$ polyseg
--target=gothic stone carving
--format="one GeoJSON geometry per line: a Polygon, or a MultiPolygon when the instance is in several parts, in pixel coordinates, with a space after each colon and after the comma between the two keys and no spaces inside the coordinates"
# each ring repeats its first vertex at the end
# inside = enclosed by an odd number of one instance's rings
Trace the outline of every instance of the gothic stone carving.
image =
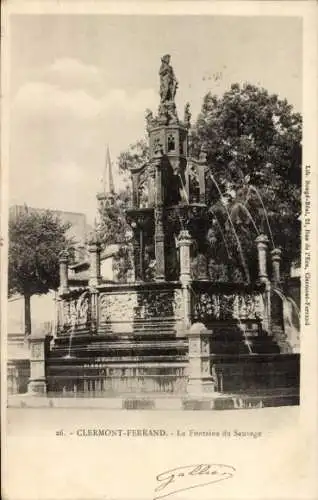
{"type": "Polygon", "coordinates": [[[63,326],[67,328],[74,328],[78,326],[86,326],[89,321],[89,296],[86,291],[77,298],[67,299],[62,302],[62,310],[63,326]]]}
{"type": "Polygon", "coordinates": [[[210,339],[205,338],[201,339],[202,348],[201,350],[203,354],[209,354],[209,340],[210,339]]]}
{"type": "Polygon", "coordinates": [[[235,319],[241,320],[244,319],[255,319],[262,318],[263,314],[263,305],[261,296],[252,294],[231,294],[227,295],[212,293],[202,292],[193,296],[193,316],[195,321],[201,321],[235,319]]]}
{"type": "Polygon", "coordinates": [[[99,299],[99,318],[101,323],[112,321],[133,321],[134,317],[134,310],[137,304],[137,297],[135,292],[124,292],[126,293],[110,294],[105,293],[101,295],[99,299]]]}
{"type": "Polygon", "coordinates": [[[40,343],[33,343],[31,347],[31,354],[33,359],[37,359],[41,358],[42,354],[42,347],[40,343]]]}
{"type": "Polygon", "coordinates": [[[183,315],[183,294],[181,289],[177,290],[175,290],[174,293],[173,310],[175,318],[181,318],[183,315]]]}
{"type": "MultiPolygon", "coordinates": [[[[146,291],[138,296],[138,305],[135,312],[136,314],[136,318],[141,319],[164,317],[173,317],[175,314],[176,304],[174,304],[174,296],[173,292],[167,291],[163,291],[159,292],[157,291],[151,292],[153,291],[146,292],[146,291]]],[[[176,306],[179,308],[179,305],[176,306]]]]}
{"type": "Polygon", "coordinates": [[[200,338],[190,338],[189,341],[189,354],[201,354],[201,345],[200,338]]]}
{"type": "Polygon", "coordinates": [[[205,360],[201,361],[201,366],[202,374],[206,375],[207,376],[209,374],[210,370],[210,361],[208,360],[205,360]]]}

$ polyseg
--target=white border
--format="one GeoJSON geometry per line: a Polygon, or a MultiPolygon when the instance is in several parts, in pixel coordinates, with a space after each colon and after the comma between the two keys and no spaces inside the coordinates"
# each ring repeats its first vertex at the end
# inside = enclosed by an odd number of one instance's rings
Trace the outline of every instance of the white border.
{"type": "MultiPolygon", "coordinates": [[[[293,426],[289,435],[300,433],[302,437],[304,446],[298,450],[304,467],[303,489],[295,492],[295,498],[318,498],[316,474],[317,466],[317,420],[318,401],[317,378],[318,371],[317,326],[317,265],[316,261],[317,247],[317,178],[317,139],[318,135],[317,116],[317,3],[312,1],[294,2],[283,1],[277,2],[224,1],[208,2],[151,2],[105,2],[101,1],[81,2],[73,1],[53,2],[43,0],[39,2],[28,1],[20,2],[11,0],[2,5],[2,38],[1,57],[2,63],[1,84],[2,88],[1,129],[1,234],[4,238],[4,244],[1,249],[1,321],[2,343],[1,357],[2,363],[2,388],[4,389],[6,374],[5,366],[6,356],[6,325],[7,321],[6,306],[7,274],[7,237],[6,232],[8,217],[8,189],[9,129],[7,125],[9,121],[8,96],[10,87],[9,76],[10,55],[9,38],[9,16],[16,14],[72,14],[76,15],[95,14],[140,15],[186,15],[277,16],[302,16],[303,22],[303,165],[311,165],[310,184],[311,217],[312,221],[310,242],[311,248],[311,326],[305,326],[303,314],[301,324],[301,402],[299,426],[293,426]]],[[[5,391],[2,389],[2,425],[5,423],[5,391]]],[[[4,433],[4,448],[13,444],[4,433]]],[[[269,463],[271,453],[269,449],[263,458],[269,463]]],[[[244,489],[237,492],[236,498],[245,496],[244,489]]],[[[38,474],[35,470],[33,480],[39,480],[38,474]]],[[[279,452],[285,453],[280,447],[285,445],[283,441],[279,446],[279,452]]],[[[303,281],[302,283],[302,302],[304,299],[303,281]]],[[[4,480],[8,471],[3,468],[4,480]]],[[[262,498],[262,487],[257,498],[262,498]]],[[[235,498],[230,492],[228,498],[235,498]]],[[[242,451],[244,455],[244,443],[242,443],[242,451]]],[[[275,455],[275,446],[271,452],[275,455]]],[[[132,498],[127,490],[128,498],[132,498]]],[[[277,498],[277,494],[269,498],[277,498]]],[[[49,440],[44,443],[49,446],[49,440]]]]}

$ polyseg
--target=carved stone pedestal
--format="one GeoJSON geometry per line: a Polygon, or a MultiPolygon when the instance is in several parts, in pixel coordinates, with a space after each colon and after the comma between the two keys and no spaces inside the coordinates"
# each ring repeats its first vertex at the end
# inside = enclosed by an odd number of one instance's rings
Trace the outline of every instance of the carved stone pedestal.
{"type": "Polygon", "coordinates": [[[47,391],[46,381],[44,380],[30,380],[28,384],[28,393],[32,394],[33,395],[45,395],[47,391]]]}
{"type": "Polygon", "coordinates": [[[198,396],[214,392],[217,384],[216,377],[211,373],[210,346],[210,337],[212,333],[201,323],[194,323],[188,331],[189,345],[189,376],[187,388],[188,395],[198,396]]]}
{"type": "Polygon", "coordinates": [[[47,347],[52,337],[45,332],[35,334],[29,338],[30,346],[30,378],[28,384],[28,393],[35,395],[42,395],[46,394],[47,390],[46,372],[45,361],[47,347]]]}

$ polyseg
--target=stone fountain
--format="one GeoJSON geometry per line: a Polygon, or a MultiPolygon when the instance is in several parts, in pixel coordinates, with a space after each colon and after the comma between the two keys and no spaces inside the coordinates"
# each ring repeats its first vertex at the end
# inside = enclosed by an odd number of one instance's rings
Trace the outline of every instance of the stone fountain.
{"type": "Polygon", "coordinates": [[[50,394],[101,396],[132,394],[178,395],[184,397],[206,397],[218,393],[238,393],[242,394],[297,389],[299,382],[299,357],[289,349],[280,318],[282,312],[279,307],[272,311],[272,282],[279,283],[279,252],[273,252],[273,281],[268,277],[268,238],[260,234],[254,243],[259,265],[259,276],[255,283],[215,282],[209,278],[206,240],[211,218],[207,209],[205,182],[207,170],[206,152],[203,148],[198,159],[191,160],[195,167],[198,181],[196,192],[191,191],[189,176],[188,134],[190,126],[190,105],[186,105],[183,120],[179,119],[175,102],[178,84],[167,54],[161,59],[160,76],[160,103],[156,116],[148,110],[146,118],[150,154],[149,162],[131,171],[133,193],[132,206],[127,212],[127,220],[132,228],[135,282],[124,284],[102,282],[100,268],[101,245],[96,235],[89,243],[90,263],[90,278],[81,288],[69,289],[67,255],[61,255],[60,286],[56,335],[50,349],[46,349],[45,372],[41,379],[50,394]],[[142,207],[140,192],[147,188],[147,205],[142,207]]]}

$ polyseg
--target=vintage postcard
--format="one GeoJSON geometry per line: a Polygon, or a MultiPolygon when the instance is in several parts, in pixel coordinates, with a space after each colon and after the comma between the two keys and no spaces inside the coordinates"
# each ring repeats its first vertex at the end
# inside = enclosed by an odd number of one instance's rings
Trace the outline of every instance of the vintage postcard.
{"type": "Polygon", "coordinates": [[[309,500],[318,498],[317,467],[317,263],[317,6],[315,2],[195,2],[163,1],[159,2],[49,1],[5,2],[2,7],[1,242],[2,418],[2,495],[7,500],[157,500],[228,499],[309,500]]]}

